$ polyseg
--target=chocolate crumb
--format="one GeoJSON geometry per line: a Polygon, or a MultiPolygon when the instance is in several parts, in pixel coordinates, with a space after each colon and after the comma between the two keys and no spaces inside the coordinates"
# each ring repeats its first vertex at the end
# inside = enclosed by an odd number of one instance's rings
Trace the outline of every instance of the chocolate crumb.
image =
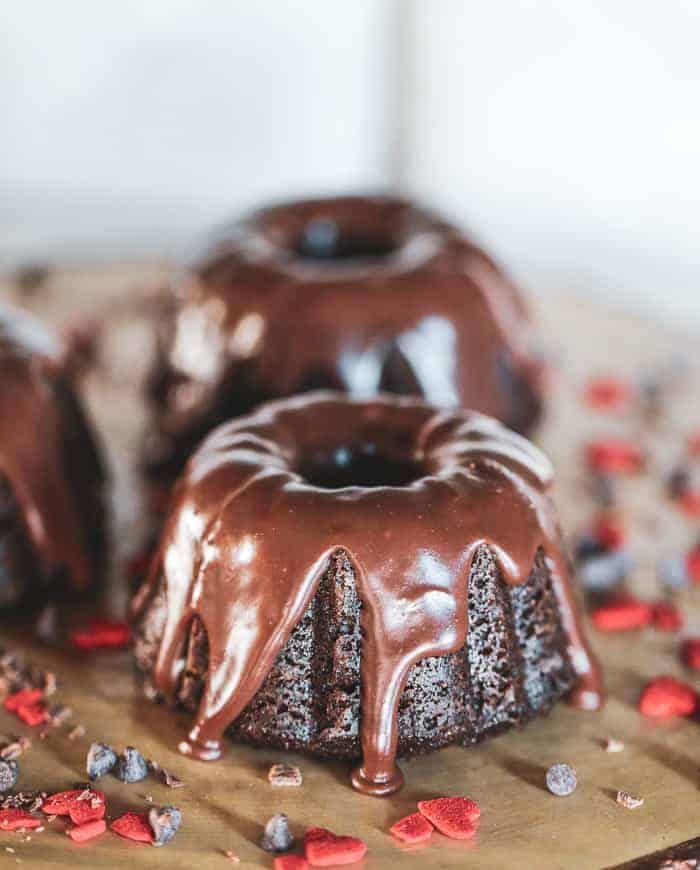
{"type": "Polygon", "coordinates": [[[606,752],[611,753],[618,753],[624,751],[625,747],[624,743],[621,741],[609,736],[606,739],[604,743],[604,748],[606,752]]]}
{"type": "Polygon", "coordinates": [[[616,797],[617,803],[628,809],[635,809],[640,807],[645,803],[643,798],[636,797],[624,791],[618,791],[616,797]]]}
{"type": "Polygon", "coordinates": [[[225,857],[231,861],[231,862],[236,864],[240,863],[240,857],[236,853],[231,850],[225,850],[223,853],[225,857]]]}
{"type": "Polygon", "coordinates": [[[301,771],[298,767],[284,763],[273,764],[268,773],[268,780],[272,786],[281,787],[298,787],[302,785],[303,781],[303,776],[301,771]]]}
{"type": "Polygon", "coordinates": [[[168,787],[174,789],[181,788],[185,786],[184,782],[165,768],[161,767],[159,763],[151,759],[147,763],[152,773],[158,778],[168,787]]]}
{"type": "Polygon", "coordinates": [[[266,823],[260,845],[263,850],[276,853],[285,852],[292,848],[294,842],[294,838],[289,830],[288,823],[288,818],[286,814],[279,813],[272,816],[266,823]]]}

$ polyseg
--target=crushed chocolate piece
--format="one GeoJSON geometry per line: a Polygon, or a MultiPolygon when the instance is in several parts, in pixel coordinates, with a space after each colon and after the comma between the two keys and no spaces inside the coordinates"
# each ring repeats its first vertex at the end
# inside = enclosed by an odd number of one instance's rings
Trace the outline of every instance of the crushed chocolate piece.
{"type": "Polygon", "coordinates": [[[152,843],[155,847],[164,845],[174,837],[180,826],[182,818],[181,810],[173,806],[166,806],[164,807],[154,807],[149,810],[148,817],[148,821],[153,831],[153,839],[152,843]]]}
{"type": "Polygon", "coordinates": [[[147,763],[152,773],[164,783],[168,787],[174,789],[181,788],[185,786],[184,782],[165,768],[161,767],[159,763],[151,759],[147,763]]]}
{"type": "Polygon", "coordinates": [[[301,771],[298,767],[284,763],[273,764],[268,773],[268,780],[272,786],[281,787],[298,787],[302,785],[303,781],[303,776],[301,771]]]}
{"type": "Polygon", "coordinates": [[[570,765],[564,763],[561,763],[550,766],[546,773],[546,785],[548,789],[553,795],[560,796],[567,796],[573,793],[577,786],[577,777],[575,771],[570,765]]]}
{"type": "Polygon", "coordinates": [[[16,736],[9,739],[0,749],[0,758],[4,761],[12,761],[18,758],[31,747],[31,741],[28,737],[22,736],[16,736]]]}
{"type": "Polygon", "coordinates": [[[274,852],[278,853],[290,850],[294,844],[294,838],[291,833],[288,826],[288,818],[286,814],[279,813],[272,816],[265,825],[264,831],[260,843],[262,849],[269,852],[274,852]]]}
{"type": "Polygon", "coordinates": [[[616,799],[617,803],[628,809],[635,809],[640,807],[645,803],[643,798],[636,797],[624,791],[617,791],[616,799]]]}

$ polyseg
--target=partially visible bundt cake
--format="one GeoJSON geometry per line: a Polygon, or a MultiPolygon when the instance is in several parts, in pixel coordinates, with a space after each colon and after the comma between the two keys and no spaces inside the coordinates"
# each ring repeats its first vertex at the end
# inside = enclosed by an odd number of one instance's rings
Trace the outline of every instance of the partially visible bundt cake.
{"type": "Polygon", "coordinates": [[[29,315],[0,304],[0,605],[17,604],[31,606],[61,599],[78,590],[83,595],[96,588],[103,572],[106,546],[104,493],[105,475],[100,454],[65,363],[67,352],[60,340],[29,315]]]}
{"type": "Polygon", "coordinates": [[[518,432],[530,430],[541,408],[541,366],[533,354],[532,330],[519,292],[482,249],[449,224],[403,200],[387,197],[349,197],[296,202],[263,210],[224,231],[181,275],[161,317],[158,356],[148,388],[156,419],[147,448],[147,467],[156,479],[175,477],[203,436],[221,422],[250,411],[261,402],[316,389],[342,390],[363,398],[382,392],[420,396],[437,406],[466,406],[496,417],[518,432]]]}
{"type": "Polygon", "coordinates": [[[458,742],[468,744],[548,709],[565,692],[584,708],[596,708],[602,699],[598,671],[582,633],[548,488],[552,471],[546,458],[526,440],[474,411],[439,411],[419,400],[384,397],[363,401],[331,393],[316,393],[271,403],[212,432],[191,459],[173,494],[172,507],[148,578],[134,600],[137,662],[161,695],[197,713],[185,751],[201,759],[217,758],[223,733],[257,744],[363,760],[353,775],[354,787],[371,794],[388,794],[402,783],[394,757],[458,742]]]}

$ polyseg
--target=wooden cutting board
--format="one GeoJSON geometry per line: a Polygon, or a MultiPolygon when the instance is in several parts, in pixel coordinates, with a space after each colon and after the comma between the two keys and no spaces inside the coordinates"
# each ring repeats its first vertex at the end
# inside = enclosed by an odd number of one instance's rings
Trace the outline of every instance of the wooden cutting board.
{"type": "MultiPolygon", "coordinates": [[[[594,868],[612,867],[700,835],[700,727],[692,721],[651,724],[636,713],[636,701],[645,679],[668,672],[700,683],[682,670],[677,658],[678,636],[646,631],[624,635],[591,635],[605,668],[609,699],[602,714],[578,713],[561,704],[548,718],[472,749],[452,748],[404,763],[406,789],[389,799],[364,798],[350,789],[345,766],[289,754],[231,746],[225,759],[212,766],[184,759],[174,750],[188,720],[142,700],[136,692],[128,653],[86,656],[30,644],[23,629],[6,624],[0,632],[1,645],[24,650],[31,661],[56,671],[63,683],[58,698],[74,710],[73,722],[85,725],[85,737],[68,740],[69,725],[37,741],[20,761],[20,788],[59,790],[85,778],[85,753],[91,740],[135,746],[186,781],[176,792],[151,779],[131,786],[106,776],[99,783],[107,795],[108,815],[147,808],[149,796],[156,804],[174,803],[182,809],[184,821],[176,839],[162,850],[141,846],[108,834],[84,847],[71,843],[59,818],[29,840],[16,833],[0,833],[0,857],[35,867],[90,867],[183,868],[272,867],[272,858],[258,847],[263,822],[274,812],[286,812],[296,836],[313,824],[364,838],[369,846],[365,867],[594,868]],[[414,810],[416,800],[444,794],[467,794],[480,802],[483,819],[476,839],[464,844],[435,835],[427,847],[400,847],[386,831],[397,818],[414,810]],[[545,768],[560,760],[575,766],[580,787],[568,798],[553,798],[544,787],[545,768]],[[282,759],[300,765],[305,779],[301,789],[273,790],[266,780],[269,765],[282,759]],[[644,798],[643,807],[628,811],[614,801],[619,788],[644,798]],[[607,754],[601,745],[608,734],[625,742],[625,751],[607,754]],[[242,859],[238,866],[223,855],[230,849],[242,859]]],[[[551,411],[537,439],[553,457],[558,471],[557,498],[566,530],[572,535],[586,526],[595,509],[580,458],[583,442],[596,435],[625,434],[642,442],[652,454],[648,472],[623,483],[620,496],[631,531],[631,550],[637,562],[631,585],[639,594],[658,595],[655,566],[660,557],[685,552],[698,534],[698,524],[682,517],[664,495],[663,476],[682,453],[684,434],[700,425],[697,383],[700,363],[697,337],[668,332],[656,323],[564,295],[547,295],[534,301],[536,319],[559,372],[552,389],[551,411]],[[653,424],[634,413],[613,416],[591,411],[580,400],[580,386],[589,374],[610,372],[635,377],[671,363],[680,353],[690,368],[670,392],[667,408],[653,424]]],[[[100,365],[87,379],[86,394],[108,450],[113,470],[117,556],[110,594],[115,609],[127,600],[121,568],[124,558],[137,549],[143,532],[135,459],[146,416],[138,393],[151,350],[151,292],[163,280],[165,266],[154,264],[96,268],[72,268],[52,272],[40,285],[21,293],[11,278],[0,279],[0,298],[13,299],[61,327],[92,317],[103,324],[100,365]]],[[[679,596],[690,626],[700,629],[700,602],[691,591],[679,596]]],[[[0,710],[0,733],[34,733],[0,710]]]]}

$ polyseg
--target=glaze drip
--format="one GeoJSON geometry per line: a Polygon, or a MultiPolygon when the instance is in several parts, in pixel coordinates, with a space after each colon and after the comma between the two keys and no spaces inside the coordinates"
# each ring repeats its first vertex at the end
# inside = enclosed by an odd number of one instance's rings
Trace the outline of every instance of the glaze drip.
{"type": "Polygon", "coordinates": [[[573,700],[591,709],[602,702],[599,672],[582,634],[548,490],[552,472],[547,459],[526,440],[479,413],[438,411],[416,400],[381,399],[364,402],[322,393],[269,404],[252,415],[216,429],[192,458],[174,493],[172,510],[148,579],[133,604],[139,616],[162,581],[167,614],[154,669],[155,686],[172,700],[181,675],[182,652],[192,619],[197,616],[208,633],[210,671],[186,750],[200,759],[218,758],[223,732],[250,703],[310,602],[333,552],[346,550],[356,571],[358,595],[362,601],[361,720],[362,763],[353,774],[353,786],[368,794],[388,794],[401,786],[401,775],[396,763],[398,702],[411,667],[421,659],[453,652],[464,645],[467,634],[467,590],[472,561],[482,545],[490,547],[506,584],[525,584],[540,548],[548,561],[571,656],[580,680],[573,700]],[[421,462],[426,474],[402,486],[351,486],[332,490],[312,485],[296,471],[298,455],[346,442],[349,431],[360,445],[374,444],[383,452],[421,462]]]}

